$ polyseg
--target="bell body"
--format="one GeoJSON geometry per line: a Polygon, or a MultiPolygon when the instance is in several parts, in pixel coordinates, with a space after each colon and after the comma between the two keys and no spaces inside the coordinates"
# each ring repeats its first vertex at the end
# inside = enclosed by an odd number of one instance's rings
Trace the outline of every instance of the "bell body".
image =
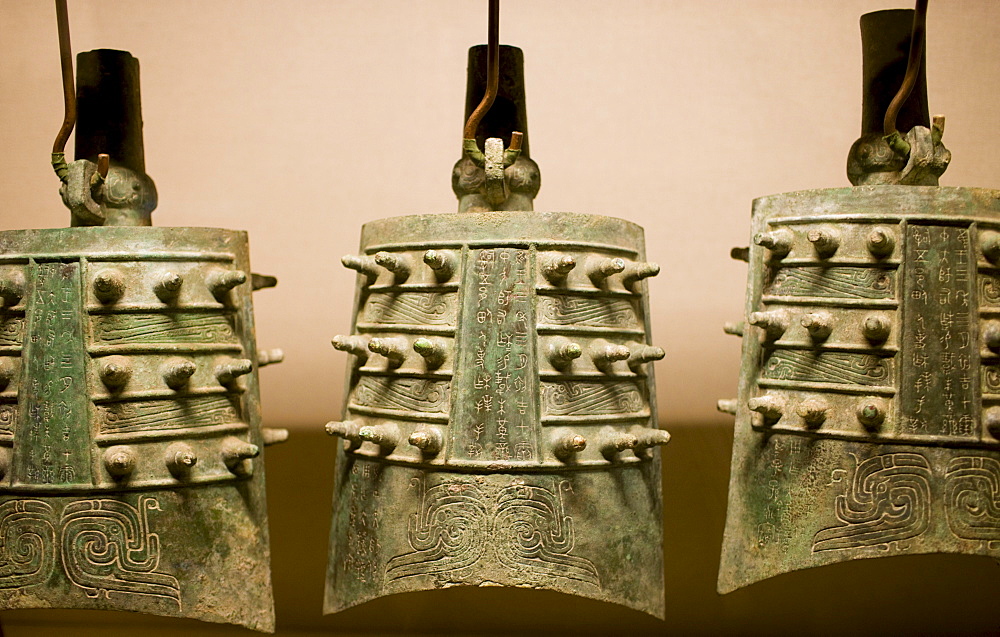
{"type": "Polygon", "coordinates": [[[374,259],[359,277],[352,337],[338,337],[335,346],[355,352],[350,359],[343,421],[327,426],[344,440],[338,454],[325,609],[329,613],[387,594],[463,585],[546,588],[624,605],[663,617],[663,580],[660,463],[655,448],[669,437],[657,428],[652,366],[642,362],[651,349],[645,283],[631,275],[644,260],[642,228],[619,219],[567,213],[500,212],[408,216],[375,221],[363,227],[360,259],[374,259]]]}
{"type": "Polygon", "coordinates": [[[127,610],[240,624],[260,630],[274,630],[262,464],[257,455],[262,444],[251,294],[246,233],[203,228],[103,227],[0,232],[0,383],[0,609],[44,607],[127,610]]]}
{"type": "Polygon", "coordinates": [[[1000,412],[1000,255],[995,241],[1000,227],[1000,191],[969,188],[897,186],[870,186],[785,193],[755,200],[753,211],[754,244],[749,253],[750,272],[728,513],[718,588],[724,593],[779,573],[853,559],[933,552],[967,553],[1000,557],[1000,412]]]}

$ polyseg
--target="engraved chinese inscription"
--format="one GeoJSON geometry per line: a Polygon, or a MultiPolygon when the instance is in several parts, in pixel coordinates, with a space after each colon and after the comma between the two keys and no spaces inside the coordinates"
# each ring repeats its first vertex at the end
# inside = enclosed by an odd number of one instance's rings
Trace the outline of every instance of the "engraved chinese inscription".
{"type": "Polygon", "coordinates": [[[380,534],[381,498],[378,486],[383,466],[369,463],[357,463],[350,468],[352,474],[350,504],[346,537],[347,549],[341,562],[341,568],[353,578],[360,582],[374,582],[380,580],[378,573],[381,553],[380,534]]]}
{"type": "Polygon", "coordinates": [[[463,424],[452,428],[455,443],[451,448],[457,458],[490,462],[529,461],[539,457],[534,425],[537,421],[536,395],[538,383],[533,344],[534,318],[531,301],[530,253],[526,249],[490,248],[470,251],[468,281],[475,283],[465,296],[463,311],[466,339],[471,341],[461,352],[456,377],[459,386],[469,390],[468,399],[454,405],[451,422],[463,424]]]}
{"type": "Polygon", "coordinates": [[[920,435],[941,435],[970,438],[978,434],[973,416],[977,385],[973,371],[978,368],[978,352],[971,339],[970,306],[973,292],[972,261],[968,228],[932,226],[909,224],[906,230],[904,291],[907,311],[903,313],[903,348],[900,367],[901,377],[908,380],[901,385],[901,433],[920,435]]]}
{"type": "Polygon", "coordinates": [[[80,385],[84,382],[86,354],[83,342],[81,307],[80,263],[74,261],[67,263],[40,263],[35,266],[33,291],[28,301],[29,338],[24,346],[19,428],[14,438],[23,443],[14,447],[14,481],[31,484],[89,484],[91,480],[90,429],[86,396],[80,385]]]}

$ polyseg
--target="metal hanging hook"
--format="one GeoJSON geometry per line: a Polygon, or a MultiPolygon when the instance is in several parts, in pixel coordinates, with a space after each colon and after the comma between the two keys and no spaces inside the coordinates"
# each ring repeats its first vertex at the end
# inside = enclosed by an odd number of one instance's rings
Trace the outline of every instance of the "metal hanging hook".
{"type": "Polygon", "coordinates": [[[887,109],[884,117],[883,128],[885,138],[893,149],[903,155],[908,154],[909,150],[908,145],[896,127],[898,115],[916,84],[919,74],[926,36],[926,19],[928,0],[916,0],[913,23],[911,34],[907,67],[902,84],[887,109]]]}
{"type": "MultiPolygon", "coordinates": [[[[77,107],[73,71],[73,61],[67,5],[66,0],[55,0],[64,102],[64,118],[53,144],[51,163],[60,181],[67,182],[68,165],[65,159],[65,146],[75,126],[77,118],[77,107]]],[[[92,186],[99,186],[107,176],[109,168],[109,155],[99,153],[96,173],[92,181],[92,186]]]]}
{"type": "Polygon", "coordinates": [[[488,17],[487,66],[487,85],[485,93],[479,104],[469,116],[464,129],[464,139],[475,139],[478,126],[485,115],[493,105],[498,91],[499,69],[499,0],[489,0],[488,17]]]}
{"type": "Polygon", "coordinates": [[[51,163],[57,175],[61,181],[66,182],[68,170],[64,152],[67,141],[74,127],[77,118],[72,54],[70,39],[68,12],[66,0],[55,0],[64,100],[64,120],[53,144],[51,163]]]}
{"type": "MultiPolygon", "coordinates": [[[[475,140],[478,127],[480,123],[493,104],[498,93],[499,75],[499,0],[489,0],[488,13],[487,70],[487,87],[482,99],[479,104],[470,115],[466,123],[463,136],[464,142],[463,147],[479,164],[482,160],[482,154],[479,150],[475,140]]],[[[521,149],[523,134],[518,131],[513,131],[511,137],[511,142],[505,157],[505,165],[512,163],[521,149]],[[506,155],[513,155],[508,164],[506,155]]]]}
{"type": "Polygon", "coordinates": [[[63,122],[54,142],[52,153],[63,153],[69,137],[75,125],[77,115],[73,71],[73,65],[68,16],[67,4],[66,0],[55,0],[58,33],[65,111],[63,122]]]}

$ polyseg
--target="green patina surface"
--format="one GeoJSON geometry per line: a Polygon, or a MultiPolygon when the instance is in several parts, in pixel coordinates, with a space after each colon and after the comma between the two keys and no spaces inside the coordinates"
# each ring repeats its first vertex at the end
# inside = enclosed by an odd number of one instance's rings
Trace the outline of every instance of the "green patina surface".
{"type": "Polygon", "coordinates": [[[456,586],[498,585],[549,589],[622,604],[662,617],[664,611],[660,463],[655,447],[669,437],[657,428],[652,361],[664,355],[650,344],[645,277],[656,269],[645,263],[641,227],[618,219],[569,213],[497,212],[398,217],[367,223],[362,232],[361,255],[347,261],[360,271],[353,335],[334,341],[351,353],[343,420],[327,428],[344,439],[338,458],[325,609],[331,613],[386,594],[456,586]]]}
{"type": "Polygon", "coordinates": [[[894,185],[793,192],[755,200],[744,341],[728,512],[718,589],[724,593],[783,572],[853,559],[932,552],[966,553],[1000,557],[1000,336],[1000,266],[996,244],[1000,226],[1000,190],[894,185]]]}
{"type": "MultiPolygon", "coordinates": [[[[99,227],[0,232],[0,283],[4,337],[0,347],[0,364],[5,384],[0,393],[0,609],[52,607],[128,610],[235,623],[259,630],[274,630],[262,461],[258,456],[262,440],[250,283],[219,287],[220,274],[250,271],[245,233],[201,228],[99,227]],[[181,281],[173,297],[161,298],[157,284],[167,278],[181,281]],[[220,369],[247,360],[247,373],[220,377],[220,369]]],[[[249,276],[229,276],[231,283],[249,276]]]]}

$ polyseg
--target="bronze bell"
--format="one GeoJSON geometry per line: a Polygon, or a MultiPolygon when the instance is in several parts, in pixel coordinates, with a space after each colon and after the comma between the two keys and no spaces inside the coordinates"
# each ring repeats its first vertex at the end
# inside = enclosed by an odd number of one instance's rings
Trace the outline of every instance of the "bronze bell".
{"type": "MultiPolygon", "coordinates": [[[[75,228],[0,231],[0,596],[0,609],[48,607],[124,610],[239,624],[259,630],[274,631],[262,455],[263,445],[282,439],[288,432],[261,430],[258,367],[281,358],[279,351],[259,352],[255,342],[251,290],[275,284],[274,278],[251,275],[246,233],[222,229],[149,227],[157,193],[144,169],[137,60],[125,51],[99,50],[79,54],[77,160],[67,164],[60,153],[74,123],[70,112],[52,157],[75,228]]],[[[69,103],[75,101],[64,3],[59,14],[69,103]]]]}
{"type": "Polygon", "coordinates": [[[359,256],[344,256],[344,265],[359,272],[352,334],[334,338],[334,347],[349,354],[347,395],[341,420],[327,424],[327,432],[339,437],[325,612],[335,612],[386,594],[454,586],[507,586],[545,588],[625,605],[662,617],[664,610],[659,446],[669,441],[669,434],[657,428],[652,362],[665,356],[650,343],[645,279],[659,270],[645,259],[642,228],[621,219],[581,214],[531,211],[540,182],[538,167],[528,154],[521,50],[505,46],[491,46],[470,49],[467,117],[480,102],[492,71],[497,101],[480,122],[471,121],[453,177],[460,213],[385,218],[363,226],[359,256]]]}
{"type": "Polygon", "coordinates": [[[862,136],[851,149],[847,172],[855,187],[787,193],[756,199],[753,208],[749,279],[739,400],[720,402],[720,408],[736,414],[736,426],[728,511],[718,586],[723,593],[784,572],[854,559],[936,552],[1000,555],[1000,285],[1000,191],[936,185],[951,156],[941,143],[943,117],[928,117],[922,50],[925,3],[916,10],[882,11],[862,16],[865,92],[862,136]],[[898,88],[912,86],[909,98],[898,88]]]}

